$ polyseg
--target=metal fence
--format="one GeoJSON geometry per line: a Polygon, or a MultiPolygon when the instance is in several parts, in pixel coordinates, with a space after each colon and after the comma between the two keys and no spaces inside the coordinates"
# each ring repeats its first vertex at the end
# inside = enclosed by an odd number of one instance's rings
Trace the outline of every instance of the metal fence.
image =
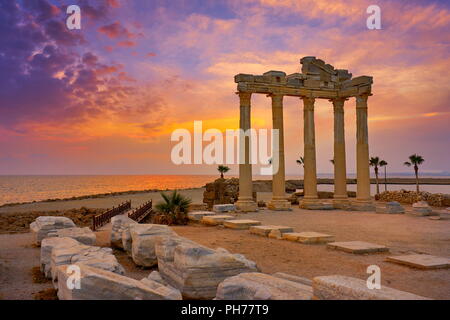
{"type": "Polygon", "coordinates": [[[131,209],[131,201],[127,201],[117,206],[119,207],[114,207],[111,209],[101,214],[94,216],[93,217],[93,222],[92,227],[93,231],[95,231],[99,228],[110,222],[111,218],[117,215],[122,214],[126,211],[131,209]]]}
{"type": "Polygon", "coordinates": [[[152,212],[152,200],[150,200],[138,208],[137,208],[128,214],[129,218],[130,218],[138,222],[142,221],[148,214],[152,212]]]}

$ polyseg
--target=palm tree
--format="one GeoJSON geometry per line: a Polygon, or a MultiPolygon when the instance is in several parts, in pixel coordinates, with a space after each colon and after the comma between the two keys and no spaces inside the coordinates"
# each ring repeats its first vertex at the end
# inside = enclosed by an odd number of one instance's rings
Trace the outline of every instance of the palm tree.
{"type": "Polygon", "coordinates": [[[231,169],[227,166],[221,165],[219,165],[217,169],[220,172],[222,180],[224,177],[224,173],[228,172],[231,169]]]}
{"type": "Polygon", "coordinates": [[[413,165],[416,178],[416,191],[419,192],[419,184],[418,171],[419,167],[418,166],[422,164],[425,161],[423,157],[419,155],[415,154],[412,155],[408,157],[410,161],[404,162],[404,166],[405,165],[409,167],[413,165]]]}
{"type": "Polygon", "coordinates": [[[189,207],[192,202],[192,200],[180,194],[175,190],[170,194],[160,193],[164,201],[158,203],[155,207],[156,211],[157,211],[166,217],[166,221],[170,224],[184,224],[187,220],[187,214],[189,210],[189,207]]]}
{"type": "Polygon", "coordinates": [[[296,163],[303,166],[304,168],[304,157],[300,156],[298,160],[296,160],[296,163]]]}
{"type": "Polygon", "coordinates": [[[381,167],[380,162],[385,160],[380,160],[380,158],[378,157],[371,157],[369,161],[369,165],[374,167],[374,170],[376,178],[376,193],[379,194],[379,188],[378,171],[380,165],[381,167]]]}
{"type": "Polygon", "coordinates": [[[384,175],[385,187],[385,191],[387,191],[387,179],[386,168],[388,164],[387,161],[383,160],[381,160],[379,164],[380,167],[384,167],[384,175]]]}

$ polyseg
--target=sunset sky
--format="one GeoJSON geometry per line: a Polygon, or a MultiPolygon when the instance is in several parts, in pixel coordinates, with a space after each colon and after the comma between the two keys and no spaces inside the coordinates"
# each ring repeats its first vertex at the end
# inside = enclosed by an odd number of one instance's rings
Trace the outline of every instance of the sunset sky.
{"type": "MultiPolygon", "coordinates": [[[[446,1],[276,0],[170,0],[165,1],[125,0],[12,0],[0,2],[0,174],[216,174],[216,165],[173,165],[170,160],[171,132],[178,128],[193,129],[193,120],[202,120],[204,128],[233,129],[239,125],[239,106],[234,75],[240,73],[261,74],[270,70],[281,70],[288,74],[300,71],[300,57],[315,56],[340,69],[348,69],[354,76],[369,75],[374,77],[373,96],[369,98],[369,130],[370,154],[387,160],[390,172],[408,172],[413,170],[402,165],[413,152],[426,158],[421,170],[428,172],[450,171],[450,3],[446,1]],[[66,25],[66,7],[75,3],[81,7],[82,30],[67,30],[66,25]],[[367,30],[367,7],[373,3],[381,7],[382,30],[367,30]]],[[[295,161],[303,152],[303,118],[301,100],[285,97],[286,173],[299,175],[302,171],[295,161]]],[[[316,101],[317,170],[322,173],[332,172],[333,144],[333,115],[331,101],[316,101]]],[[[355,99],[346,102],[347,172],[355,173],[355,99]]],[[[252,127],[271,129],[271,100],[263,95],[254,95],[252,102],[252,127]]],[[[233,165],[232,175],[238,172],[233,165]]]]}

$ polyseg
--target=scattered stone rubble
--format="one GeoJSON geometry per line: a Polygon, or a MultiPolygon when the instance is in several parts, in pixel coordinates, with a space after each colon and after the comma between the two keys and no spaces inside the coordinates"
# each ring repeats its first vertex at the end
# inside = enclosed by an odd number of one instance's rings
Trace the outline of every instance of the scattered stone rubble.
{"type": "Polygon", "coordinates": [[[123,267],[119,263],[116,258],[112,253],[112,248],[106,248],[83,245],[79,243],[78,245],[63,247],[59,246],[52,249],[51,252],[51,276],[55,285],[58,280],[57,266],[79,264],[88,265],[97,268],[123,275],[125,272],[123,267]]]}
{"type": "Polygon", "coordinates": [[[30,224],[30,229],[34,236],[35,242],[37,245],[41,245],[41,241],[48,236],[48,234],[64,228],[72,228],[76,226],[72,220],[66,217],[52,216],[39,216],[35,221],[30,224]]]}
{"type": "MultiPolygon", "coordinates": [[[[118,217],[113,221],[115,236],[111,235],[111,244],[127,251],[127,246],[131,247],[130,254],[137,265],[150,266],[158,265],[158,271],[154,271],[140,281],[124,276],[124,270],[112,253],[112,249],[96,247],[79,243],[74,235],[85,233],[79,230],[52,229],[47,227],[37,229],[36,234],[42,229],[46,230],[47,238],[41,240],[41,270],[48,278],[52,278],[60,300],[164,300],[199,299],[273,300],[348,299],[364,300],[381,299],[428,299],[410,293],[384,287],[380,290],[368,290],[365,280],[341,276],[315,277],[313,281],[297,276],[281,273],[270,275],[260,273],[255,262],[246,259],[243,255],[233,254],[222,248],[214,250],[179,236],[168,227],[163,225],[143,224],[133,223],[122,217],[118,217]],[[80,267],[80,289],[70,289],[67,284],[68,277],[72,274],[66,269],[70,264],[80,267]],[[63,237],[64,233],[73,237],[63,237]]],[[[278,226],[252,226],[249,232],[266,236],[276,231],[279,239],[293,230],[288,227],[278,226]]],[[[39,226],[70,225],[66,221],[57,223],[53,221],[44,223],[38,218],[39,226]]]]}
{"type": "Polygon", "coordinates": [[[74,239],[83,244],[88,245],[95,245],[96,241],[96,236],[94,232],[88,227],[81,228],[77,227],[73,228],[69,228],[59,229],[48,233],[48,237],[59,237],[70,238],[74,239]]]}
{"type": "Polygon", "coordinates": [[[313,279],[313,289],[314,299],[325,300],[429,300],[427,298],[406,292],[382,286],[381,289],[372,290],[368,288],[366,280],[357,279],[345,276],[335,275],[329,276],[317,277],[313,279]]]}
{"type": "Polygon", "coordinates": [[[132,241],[131,250],[133,260],[136,265],[146,267],[152,267],[157,265],[158,263],[157,257],[155,251],[155,244],[158,237],[163,236],[177,236],[169,227],[165,225],[149,224],[137,224],[130,226],[130,232],[132,241]]]}
{"type": "Polygon", "coordinates": [[[232,254],[224,249],[219,249],[215,250],[205,247],[187,239],[178,237],[159,237],[156,244],[156,254],[158,258],[158,269],[163,279],[172,286],[180,290],[184,298],[191,299],[210,299],[215,298],[218,284],[227,278],[245,272],[250,272],[259,271],[256,265],[253,261],[247,260],[244,256],[237,254],[232,254]]]}
{"type": "Polygon", "coordinates": [[[385,213],[390,214],[405,213],[405,210],[403,206],[401,206],[399,202],[395,201],[390,201],[392,202],[388,202],[384,205],[378,206],[376,208],[376,213],[385,213]]]}
{"type": "Polygon", "coordinates": [[[242,273],[226,279],[218,285],[216,300],[311,300],[312,296],[312,287],[307,285],[267,274],[259,273],[253,272],[255,273],[242,273]]]}
{"type": "Polygon", "coordinates": [[[125,249],[125,246],[128,246],[128,239],[126,235],[124,244],[123,237],[123,232],[129,234],[129,227],[138,223],[133,220],[126,215],[116,215],[111,220],[111,233],[110,238],[111,246],[115,248],[125,249]]]}
{"type": "Polygon", "coordinates": [[[54,248],[69,248],[81,245],[78,241],[72,238],[56,237],[51,238],[47,238],[43,239],[41,243],[40,256],[40,270],[44,273],[45,277],[51,279],[51,253],[54,248]]]}
{"type": "Polygon", "coordinates": [[[450,194],[435,193],[423,192],[418,193],[414,191],[401,190],[399,191],[387,191],[383,192],[377,196],[377,200],[385,201],[387,202],[392,201],[396,201],[402,203],[408,204],[412,204],[421,201],[426,201],[429,205],[439,207],[445,207],[450,206],[450,194]]]}
{"type": "Polygon", "coordinates": [[[179,291],[173,288],[167,287],[157,282],[147,278],[140,281],[130,278],[108,271],[81,264],[77,264],[80,268],[81,275],[79,289],[71,289],[67,287],[68,274],[66,271],[67,266],[58,266],[57,271],[59,280],[58,285],[58,298],[61,300],[181,300],[181,295],[179,291]]]}
{"type": "Polygon", "coordinates": [[[419,215],[422,216],[428,216],[432,214],[433,212],[432,208],[429,206],[427,202],[423,201],[418,201],[412,205],[413,210],[413,214],[419,215]]]}

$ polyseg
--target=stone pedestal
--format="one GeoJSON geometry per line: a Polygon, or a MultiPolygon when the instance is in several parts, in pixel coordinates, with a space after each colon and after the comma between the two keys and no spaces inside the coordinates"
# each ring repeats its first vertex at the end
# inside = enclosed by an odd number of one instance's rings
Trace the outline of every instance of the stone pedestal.
{"type": "Polygon", "coordinates": [[[276,211],[287,211],[292,210],[290,202],[285,199],[273,199],[267,204],[268,209],[276,211]]]}
{"type": "Polygon", "coordinates": [[[375,204],[370,200],[355,200],[351,202],[351,206],[350,210],[355,211],[375,211],[376,209],[375,204]]]}

